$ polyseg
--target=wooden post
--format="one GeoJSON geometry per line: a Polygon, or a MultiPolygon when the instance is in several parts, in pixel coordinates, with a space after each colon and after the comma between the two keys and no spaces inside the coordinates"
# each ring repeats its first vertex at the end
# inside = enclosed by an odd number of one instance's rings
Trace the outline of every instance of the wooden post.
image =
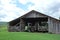
{"type": "Polygon", "coordinates": [[[21,30],[21,18],[20,20],[20,32],[21,30]]]}
{"type": "Polygon", "coordinates": [[[20,22],[20,31],[24,31],[25,27],[24,21],[21,17],[20,22]]]}
{"type": "Polygon", "coordinates": [[[28,30],[30,33],[30,27],[31,29],[30,24],[30,23],[28,23],[28,30]]]}
{"type": "Polygon", "coordinates": [[[50,31],[51,27],[50,29],[51,22],[49,21],[51,21],[49,17],[48,20],[48,31],[50,34],[51,30],[50,31]]]}
{"type": "Polygon", "coordinates": [[[40,25],[39,27],[39,21],[38,24],[38,32],[40,28],[39,29],[40,25]]]}

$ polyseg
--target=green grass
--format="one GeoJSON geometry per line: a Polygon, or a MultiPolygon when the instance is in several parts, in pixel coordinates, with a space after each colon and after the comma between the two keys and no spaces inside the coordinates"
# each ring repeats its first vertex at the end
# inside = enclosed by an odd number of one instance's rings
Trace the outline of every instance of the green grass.
{"type": "Polygon", "coordinates": [[[24,32],[9,32],[7,31],[7,27],[0,27],[0,40],[60,40],[60,34],[54,34],[42,33],[36,33],[24,32]]]}

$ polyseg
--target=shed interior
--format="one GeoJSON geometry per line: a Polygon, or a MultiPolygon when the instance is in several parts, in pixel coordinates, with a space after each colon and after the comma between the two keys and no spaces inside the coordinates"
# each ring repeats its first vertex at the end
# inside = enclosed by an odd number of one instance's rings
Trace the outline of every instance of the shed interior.
{"type": "Polygon", "coordinates": [[[39,18],[21,18],[23,19],[25,24],[25,28],[26,28],[26,26],[28,31],[37,32],[48,32],[48,18],[46,17],[43,17],[39,18]]]}

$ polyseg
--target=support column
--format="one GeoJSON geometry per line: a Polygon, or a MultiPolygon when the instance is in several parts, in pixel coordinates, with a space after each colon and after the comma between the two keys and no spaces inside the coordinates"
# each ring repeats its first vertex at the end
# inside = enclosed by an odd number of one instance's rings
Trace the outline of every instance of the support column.
{"type": "Polygon", "coordinates": [[[23,19],[21,17],[20,22],[20,31],[24,31],[25,27],[25,24],[23,19]]]}
{"type": "Polygon", "coordinates": [[[48,31],[50,34],[51,30],[51,21],[49,17],[48,19],[48,31]]]}
{"type": "Polygon", "coordinates": [[[58,33],[58,26],[57,25],[58,23],[56,21],[56,33],[58,33]]]}

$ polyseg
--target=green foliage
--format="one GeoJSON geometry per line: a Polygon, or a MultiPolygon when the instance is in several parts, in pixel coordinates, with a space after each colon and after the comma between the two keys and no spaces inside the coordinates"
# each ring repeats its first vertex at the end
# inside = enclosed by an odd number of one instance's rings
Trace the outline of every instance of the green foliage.
{"type": "Polygon", "coordinates": [[[7,22],[0,22],[0,32],[6,32],[7,30],[8,25],[7,22]]]}
{"type": "Polygon", "coordinates": [[[7,22],[0,22],[0,25],[7,25],[9,23],[7,22]]]}
{"type": "Polygon", "coordinates": [[[0,32],[6,32],[7,31],[7,27],[5,25],[4,27],[0,27],[0,32]]]}

